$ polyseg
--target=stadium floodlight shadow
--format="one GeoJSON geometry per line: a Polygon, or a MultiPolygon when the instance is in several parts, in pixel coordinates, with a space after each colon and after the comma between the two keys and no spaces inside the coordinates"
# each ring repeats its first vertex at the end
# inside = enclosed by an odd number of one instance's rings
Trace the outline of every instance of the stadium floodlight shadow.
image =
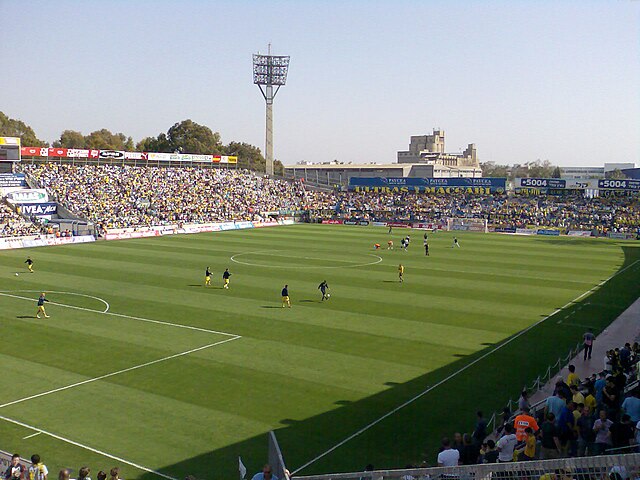
{"type": "MultiPolygon", "coordinates": [[[[495,411],[500,412],[509,398],[517,398],[523,385],[529,384],[581,340],[585,329],[556,323],[566,312],[558,312],[521,335],[516,334],[494,345],[480,344],[485,348],[425,374],[348,403],[323,399],[336,407],[316,415],[291,422],[285,411],[280,422],[271,420],[265,431],[244,440],[172,464],[154,466],[159,471],[177,478],[190,474],[198,478],[209,478],[214,471],[219,478],[235,478],[238,474],[238,458],[239,454],[251,475],[258,472],[267,460],[267,431],[274,428],[288,468],[293,471],[358,432],[362,432],[301,471],[299,475],[339,472],[360,471],[368,463],[373,463],[377,469],[400,468],[406,464],[424,460],[434,465],[441,437],[456,432],[469,432],[473,430],[477,410],[482,410],[487,418],[495,411]],[[378,422],[381,417],[414,398],[402,409],[378,422]],[[429,386],[436,387],[422,396],[429,386]]],[[[573,304],[583,306],[572,315],[572,322],[592,325],[596,336],[637,299],[640,268],[629,268],[573,304]]],[[[624,246],[625,261],[620,271],[640,260],[640,248],[624,246]]],[[[158,476],[147,472],[137,477],[144,480],[159,480],[158,476]]],[[[274,385],[273,395],[287,396],[287,392],[274,385]]],[[[263,308],[282,308],[270,305],[263,308]]]]}

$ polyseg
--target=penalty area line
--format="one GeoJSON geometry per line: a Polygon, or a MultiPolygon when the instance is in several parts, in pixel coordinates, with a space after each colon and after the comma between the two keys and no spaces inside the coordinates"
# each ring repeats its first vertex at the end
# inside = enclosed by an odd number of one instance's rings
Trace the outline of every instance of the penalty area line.
{"type": "MultiPolygon", "coordinates": [[[[59,303],[51,302],[50,300],[49,304],[77,310],[129,319],[139,321],[157,324],[207,333],[227,336],[232,337],[238,337],[238,335],[227,332],[213,330],[187,325],[179,324],[157,320],[117,313],[109,311],[103,311],[59,303]]],[[[32,298],[0,292],[0,295],[3,296],[35,302],[38,301],[32,298]]]]}
{"type": "Polygon", "coordinates": [[[36,434],[43,434],[66,443],[103,456],[128,465],[149,473],[151,473],[168,480],[179,480],[176,478],[152,469],[106,452],[80,443],[53,433],[11,418],[0,415],[0,420],[29,429],[36,432],[36,434]]]}
{"type": "Polygon", "coordinates": [[[626,267],[613,274],[590,289],[556,310],[547,316],[539,320],[525,329],[517,333],[496,347],[470,362],[435,384],[429,387],[390,411],[360,429],[317,456],[291,472],[294,475],[327,455],[371,428],[432,391],[465,371],[482,360],[488,357],[547,320],[563,310],[567,307],[588,295],[608,281],[621,274],[628,269],[636,265],[640,260],[637,260],[626,267]]]}
{"type": "Polygon", "coordinates": [[[106,374],[50,390],[2,404],[0,404],[0,408],[3,408],[24,402],[33,399],[41,397],[87,384],[125,373],[156,364],[187,355],[242,338],[240,335],[230,338],[206,345],[195,348],[141,364],[130,367],[106,374]]]}

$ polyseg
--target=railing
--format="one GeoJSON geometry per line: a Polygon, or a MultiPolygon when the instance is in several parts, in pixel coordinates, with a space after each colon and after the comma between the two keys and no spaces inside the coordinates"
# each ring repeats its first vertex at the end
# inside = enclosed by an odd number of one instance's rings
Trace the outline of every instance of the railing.
{"type": "Polygon", "coordinates": [[[537,480],[543,475],[548,475],[548,480],[596,480],[617,478],[617,480],[635,479],[640,473],[640,452],[622,455],[610,455],[591,457],[568,458],[551,460],[536,460],[524,462],[515,462],[486,464],[452,467],[440,467],[417,469],[387,470],[292,477],[299,480],[435,480],[439,479],[454,480],[487,480],[491,479],[528,480],[537,480]],[[621,476],[616,477],[616,473],[621,476]]]}

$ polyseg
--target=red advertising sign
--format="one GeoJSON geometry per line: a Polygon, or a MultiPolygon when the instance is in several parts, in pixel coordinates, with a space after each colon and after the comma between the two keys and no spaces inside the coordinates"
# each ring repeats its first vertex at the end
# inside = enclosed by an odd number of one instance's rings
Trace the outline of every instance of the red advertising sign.
{"type": "Polygon", "coordinates": [[[21,150],[21,155],[24,156],[44,156],[44,157],[48,156],[48,148],[36,147],[22,147],[21,150]]]}
{"type": "Polygon", "coordinates": [[[90,151],[89,149],[89,158],[94,159],[98,159],[100,155],[100,150],[91,149],[90,151]]]}
{"type": "Polygon", "coordinates": [[[67,149],[65,148],[48,148],[48,153],[50,157],[67,157],[67,149]]]}

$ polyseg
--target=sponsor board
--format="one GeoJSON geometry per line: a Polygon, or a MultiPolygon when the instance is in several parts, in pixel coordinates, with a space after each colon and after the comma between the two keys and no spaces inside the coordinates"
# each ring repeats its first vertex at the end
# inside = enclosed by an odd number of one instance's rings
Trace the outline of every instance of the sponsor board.
{"type": "Polygon", "coordinates": [[[57,238],[51,235],[46,236],[17,237],[11,238],[0,238],[0,250],[9,249],[25,248],[60,245],[79,243],[95,242],[95,238],[89,235],[87,236],[63,237],[57,238]]]}
{"type": "Polygon", "coordinates": [[[410,228],[410,225],[405,223],[399,222],[386,222],[385,226],[397,228],[410,228]]]}
{"type": "Polygon", "coordinates": [[[516,233],[516,230],[518,230],[514,227],[495,227],[494,230],[494,232],[499,233],[508,233],[512,234],[516,233]]]}
{"type": "Polygon", "coordinates": [[[111,150],[100,150],[99,153],[99,158],[102,159],[110,159],[115,160],[124,159],[125,157],[125,152],[123,151],[111,150]]]}
{"type": "Polygon", "coordinates": [[[515,233],[521,235],[535,235],[537,232],[537,230],[532,229],[520,228],[516,228],[516,229],[515,233]]]}
{"type": "Polygon", "coordinates": [[[551,188],[562,189],[566,188],[566,180],[557,178],[553,179],[545,178],[515,178],[515,186],[523,187],[542,188],[551,188]]]}
{"type": "Polygon", "coordinates": [[[88,158],[89,156],[90,151],[87,149],[67,149],[67,158],[88,158]]]}
{"type": "Polygon", "coordinates": [[[466,231],[470,230],[470,226],[468,225],[463,225],[455,224],[451,226],[451,230],[466,231]]]}
{"type": "Polygon", "coordinates": [[[48,155],[49,149],[46,147],[22,147],[21,150],[21,155],[24,156],[30,156],[47,157],[48,155]]]}
{"type": "Polygon", "coordinates": [[[248,221],[237,221],[239,222],[235,222],[237,230],[238,229],[242,229],[253,228],[254,226],[252,222],[248,221]]]}
{"type": "Polygon", "coordinates": [[[255,228],[261,228],[266,227],[275,226],[279,225],[279,223],[275,221],[267,221],[263,222],[253,222],[254,229],[255,228]]]}
{"type": "Polygon", "coordinates": [[[147,160],[148,158],[148,153],[146,152],[124,152],[124,158],[126,159],[141,160],[147,160]]]}
{"type": "Polygon", "coordinates": [[[364,226],[368,226],[370,222],[366,220],[344,220],[343,223],[345,225],[353,225],[364,226]]]}
{"type": "Polygon", "coordinates": [[[590,237],[591,235],[591,231],[573,230],[571,230],[567,232],[568,237],[569,236],[586,237],[590,237]]]}
{"type": "Polygon", "coordinates": [[[343,220],[335,219],[323,219],[322,222],[324,224],[343,224],[343,220]]]}
{"type": "Polygon", "coordinates": [[[637,238],[635,234],[628,233],[608,232],[607,235],[608,238],[617,239],[623,239],[628,240],[637,238]]]}
{"type": "Polygon", "coordinates": [[[19,173],[0,173],[0,188],[7,188],[22,187],[27,186],[25,174],[19,173]]]}
{"type": "Polygon", "coordinates": [[[50,216],[57,213],[57,203],[48,202],[46,203],[23,203],[17,204],[17,211],[21,214],[29,216],[50,216]]]}
{"type": "Polygon", "coordinates": [[[559,230],[547,229],[539,229],[534,232],[538,235],[553,236],[557,236],[561,235],[559,230]]]}
{"type": "Polygon", "coordinates": [[[640,190],[640,180],[636,180],[618,179],[600,179],[598,182],[598,188],[606,189],[627,190],[640,190]]]}
{"type": "Polygon", "coordinates": [[[487,178],[483,177],[475,178],[466,177],[420,178],[396,177],[350,177],[348,189],[352,191],[378,193],[400,193],[407,192],[440,194],[463,193],[485,194],[494,193],[504,193],[506,189],[506,178],[487,178]]]}
{"type": "Polygon", "coordinates": [[[47,191],[43,189],[27,189],[25,190],[18,190],[10,192],[6,195],[6,200],[12,204],[16,204],[21,203],[21,204],[30,203],[45,203],[49,201],[49,197],[47,191]]]}

